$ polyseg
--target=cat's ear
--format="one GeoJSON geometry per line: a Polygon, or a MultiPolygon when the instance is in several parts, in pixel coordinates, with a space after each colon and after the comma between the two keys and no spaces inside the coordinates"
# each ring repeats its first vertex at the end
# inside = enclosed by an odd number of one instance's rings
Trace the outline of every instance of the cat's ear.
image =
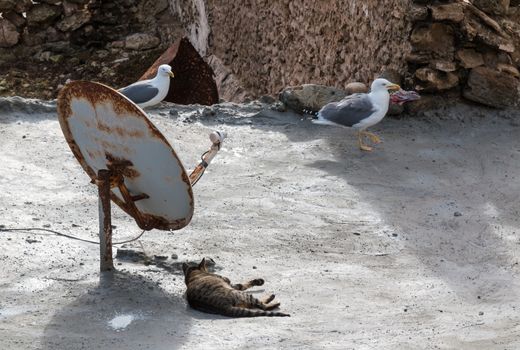
{"type": "Polygon", "coordinates": [[[182,265],[183,273],[186,274],[186,272],[189,266],[187,263],[183,263],[182,265]]]}
{"type": "Polygon", "coordinates": [[[199,265],[199,269],[204,270],[206,270],[206,260],[207,259],[203,258],[199,265]]]}

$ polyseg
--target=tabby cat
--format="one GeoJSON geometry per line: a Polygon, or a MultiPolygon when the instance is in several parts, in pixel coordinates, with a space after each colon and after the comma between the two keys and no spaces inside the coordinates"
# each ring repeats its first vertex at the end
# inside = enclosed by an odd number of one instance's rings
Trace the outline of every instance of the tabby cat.
{"type": "Polygon", "coordinates": [[[212,273],[208,272],[206,263],[206,259],[203,259],[198,266],[191,266],[185,263],[183,264],[183,268],[187,290],[186,294],[189,305],[193,308],[205,312],[219,314],[231,317],[285,316],[291,316],[287,313],[269,311],[279,307],[280,303],[273,303],[275,295],[271,295],[262,299],[258,299],[243,291],[253,286],[260,286],[264,284],[264,279],[255,279],[243,284],[231,284],[228,278],[212,273]]]}

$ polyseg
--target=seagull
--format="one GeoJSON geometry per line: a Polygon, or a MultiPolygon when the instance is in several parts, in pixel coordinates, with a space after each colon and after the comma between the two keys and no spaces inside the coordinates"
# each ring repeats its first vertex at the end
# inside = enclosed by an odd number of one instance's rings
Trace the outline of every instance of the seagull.
{"type": "Polygon", "coordinates": [[[152,79],[139,81],[128,86],[120,89],[118,91],[139,106],[143,108],[155,105],[162,101],[168,94],[170,82],[170,77],[174,77],[171,66],[164,64],[159,66],[156,77],[152,79]]]}
{"type": "Polygon", "coordinates": [[[316,114],[317,119],[311,121],[316,124],[354,128],[357,132],[359,148],[364,151],[372,151],[373,148],[363,143],[363,136],[369,137],[372,142],[376,144],[382,142],[378,136],[372,133],[365,131],[365,129],[378,123],[384,118],[388,110],[390,101],[390,96],[389,91],[401,91],[400,86],[385,79],[375,79],[372,84],[370,93],[358,93],[350,95],[340,101],[328,103],[319,110],[316,114]]]}

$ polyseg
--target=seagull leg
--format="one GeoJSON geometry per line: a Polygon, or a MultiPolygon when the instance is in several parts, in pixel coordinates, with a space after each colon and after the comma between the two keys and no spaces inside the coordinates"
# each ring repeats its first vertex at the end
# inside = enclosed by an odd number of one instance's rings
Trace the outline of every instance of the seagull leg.
{"type": "Polygon", "coordinates": [[[371,141],[376,144],[382,143],[382,140],[376,135],[372,133],[365,131],[363,131],[363,134],[370,138],[371,141]]]}
{"type": "Polygon", "coordinates": [[[364,135],[365,134],[361,131],[358,131],[358,143],[359,147],[361,150],[369,152],[373,150],[373,148],[369,146],[364,144],[362,139],[364,135]]]}

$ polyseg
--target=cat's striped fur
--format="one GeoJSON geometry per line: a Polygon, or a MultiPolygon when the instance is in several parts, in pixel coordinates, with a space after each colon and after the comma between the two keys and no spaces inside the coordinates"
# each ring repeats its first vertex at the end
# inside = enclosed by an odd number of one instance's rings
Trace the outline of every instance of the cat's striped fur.
{"type": "Polygon", "coordinates": [[[262,299],[258,299],[243,291],[253,286],[260,286],[264,284],[264,279],[255,279],[243,284],[238,284],[232,285],[228,278],[212,273],[208,272],[205,259],[203,259],[199,265],[191,266],[187,264],[183,264],[183,268],[187,290],[186,294],[189,305],[195,309],[205,312],[219,314],[231,317],[283,316],[291,316],[285,313],[270,311],[280,306],[280,303],[273,302],[275,295],[270,295],[262,299]]]}

